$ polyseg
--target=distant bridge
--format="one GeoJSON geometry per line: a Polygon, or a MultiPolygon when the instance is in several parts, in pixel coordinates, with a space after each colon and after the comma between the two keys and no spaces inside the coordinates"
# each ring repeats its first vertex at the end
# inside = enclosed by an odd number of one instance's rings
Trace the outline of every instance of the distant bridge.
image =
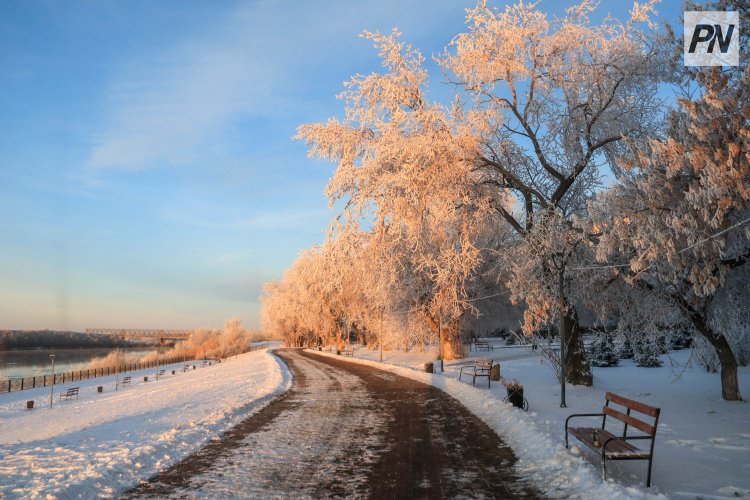
{"type": "Polygon", "coordinates": [[[123,339],[158,339],[162,341],[171,340],[186,340],[195,330],[175,330],[153,329],[112,329],[86,328],[85,333],[90,334],[94,334],[116,336],[123,339]]]}

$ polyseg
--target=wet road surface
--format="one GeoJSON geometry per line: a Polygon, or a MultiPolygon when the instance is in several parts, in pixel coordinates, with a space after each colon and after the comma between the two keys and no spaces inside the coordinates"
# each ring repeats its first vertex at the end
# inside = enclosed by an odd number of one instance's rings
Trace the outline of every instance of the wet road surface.
{"type": "Polygon", "coordinates": [[[296,349],[282,349],[275,352],[289,367],[294,376],[293,388],[273,403],[175,465],[124,494],[124,498],[310,498],[333,497],[383,498],[537,498],[538,494],[514,474],[514,455],[491,429],[454,399],[436,388],[380,370],[296,349]]]}

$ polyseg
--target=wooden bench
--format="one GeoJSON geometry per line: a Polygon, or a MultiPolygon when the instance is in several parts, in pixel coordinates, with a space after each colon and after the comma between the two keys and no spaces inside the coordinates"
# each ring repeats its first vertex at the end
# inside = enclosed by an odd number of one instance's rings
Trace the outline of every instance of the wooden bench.
{"type": "Polygon", "coordinates": [[[353,346],[348,346],[342,351],[342,355],[346,356],[353,357],[354,351],[354,350],[353,346]]]}
{"type": "Polygon", "coordinates": [[[488,387],[490,387],[490,374],[493,364],[493,360],[489,359],[476,359],[471,366],[462,366],[460,370],[459,379],[460,381],[461,379],[464,368],[472,372],[472,385],[475,386],[475,382],[477,377],[488,377],[488,387]]]}
{"type": "Polygon", "coordinates": [[[131,376],[127,376],[125,377],[124,377],[121,383],[122,386],[129,385],[131,384],[131,376]]]}
{"type": "Polygon", "coordinates": [[[79,391],[79,387],[70,387],[72,388],[68,388],[66,392],[60,394],[60,400],[72,398],[74,397],[74,398],[78,399],[79,391]]]}
{"type": "Polygon", "coordinates": [[[163,369],[159,370],[159,371],[157,376],[160,377],[165,375],[165,371],[166,370],[163,369]]]}
{"type": "Polygon", "coordinates": [[[485,350],[487,351],[494,350],[494,346],[485,341],[475,341],[473,344],[473,348],[476,350],[485,350]]]}
{"type": "Polygon", "coordinates": [[[655,437],[660,413],[660,409],[621,396],[607,391],[605,398],[606,401],[601,413],[587,414],[572,414],[565,421],[565,444],[567,449],[569,433],[590,448],[601,451],[602,477],[606,480],[606,460],[648,460],[648,469],[646,486],[650,487],[652,465],[655,437]],[[569,420],[578,417],[602,417],[601,427],[569,427],[569,420]],[[617,436],[604,428],[608,417],[624,423],[622,436],[617,436]],[[631,440],[647,440],[648,451],[642,450],[630,443],[631,440]],[[632,410],[652,418],[650,423],[631,415],[632,410]],[[627,435],[628,427],[632,427],[642,432],[638,435],[627,435]],[[626,410],[625,413],[609,406],[611,402],[626,410]],[[593,443],[594,430],[599,434],[598,443],[593,443]]]}

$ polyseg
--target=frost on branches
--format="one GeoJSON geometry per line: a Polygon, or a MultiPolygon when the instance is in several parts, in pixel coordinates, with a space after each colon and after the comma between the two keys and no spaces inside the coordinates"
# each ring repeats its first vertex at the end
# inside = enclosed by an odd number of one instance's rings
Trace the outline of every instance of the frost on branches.
{"type": "MultiPolygon", "coordinates": [[[[468,32],[457,35],[440,61],[467,102],[462,114],[479,141],[474,160],[481,177],[478,184],[493,202],[494,210],[524,239],[538,239],[532,229],[539,218],[569,220],[575,214],[584,215],[586,200],[599,186],[602,166],[618,172],[612,158],[622,151],[622,137],[647,135],[658,127],[660,103],[656,96],[656,86],[663,77],[660,51],[653,30],[642,31],[639,26],[649,22],[654,2],[635,4],[629,19],[623,23],[610,17],[595,26],[588,17],[595,8],[594,2],[584,1],[568,9],[563,17],[550,19],[533,4],[520,3],[498,11],[481,2],[467,13],[468,32]],[[502,201],[510,191],[518,202],[511,211],[502,201]]],[[[591,373],[583,352],[576,304],[567,293],[573,285],[565,268],[565,258],[543,261],[528,242],[516,249],[523,257],[514,260],[514,266],[530,267],[529,285],[517,281],[516,296],[528,303],[526,333],[556,316],[561,328],[567,330],[571,349],[566,365],[567,379],[576,384],[591,384],[591,373]],[[558,276],[567,282],[558,287],[558,276]]],[[[560,254],[546,252],[548,259],[560,254]]],[[[514,269],[516,278],[523,273],[514,269]]]]}
{"type": "Polygon", "coordinates": [[[585,307],[596,312],[602,325],[616,326],[619,338],[630,342],[636,356],[647,348],[662,352],[670,329],[694,332],[711,348],[720,366],[724,399],[740,399],[736,362],[748,357],[747,276],[750,253],[749,80],[746,68],[687,71],[679,75],[698,96],[680,101],[678,110],[666,115],[656,87],[676,81],[669,40],[651,24],[654,2],[635,4],[628,18],[590,22],[595,3],[585,0],[551,19],[532,2],[494,9],[482,1],[467,11],[466,28],[436,60],[454,89],[450,106],[429,101],[423,55],[400,40],[400,34],[363,33],[379,52],[383,70],[351,78],[341,95],[345,117],[299,127],[296,138],[306,142],[309,154],[337,165],[326,190],[331,204],[344,207],[331,224],[325,243],[302,253],[280,281],[266,285],[262,313],[264,328],[295,345],[346,343],[352,332],[371,348],[405,349],[438,343],[444,359],[463,356],[460,328],[473,328],[482,313],[523,315],[523,333],[538,336],[557,327],[568,339],[566,359],[556,361],[572,384],[590,384],[593,377],[584,352],[579,320],[585,307]],[[612,173],[615,185],[605,189],[601,178],[612,173]],[[488,298],[502,306],[489,308],[488,298]],[[506,304],[511,297],[519,309],[506,304]]]}
{"type": "Polygon", "coordinates": [[[637,287],[671,301],[683,316],[713,349],[721,366],[722,396],[728,400],[741,400],[737,378],[737,361],[727,337],[726,322],[715,320],[732,309],[731,297],[722,297],[721,292],[733,274],[746,271],[750,254],[750,126],[750,74],[745,66],[741,78],[735,79],[717,69],[699,73],[700,97],[695,100],[681,99],[679,109],[670,116],[666,139],[640,144],[632,143],[633,160],[624,165],[630,174],[603,196],[592,212],[604,231],[597,250],[599,259],[623,261],[625,277],[637,287]]]}
{"type": "MultiPolygon", "coordinates": [[[[466,125],[454,119],[456,112],[428,102],[424,92],[426,77],[421,54],[398,40],[399,34],[383,35],[365,32],[363,36],[373,41],[382,59],[385,72],[353,77],[340,97],[346,101],[346,120],[332,120],[327,123],[301,126],[297,138],[305,140],[312,154],[336,162],[337,166],[327,190],[331,202],[344,199],[346,206],[332,228],[331,238],[340,238],[352,232],[371,232],[368,245],[381,247],[379,253],[392,261],[379,267],[384,272],[408,272],[407,286],[413,292],[405,304],[411,313],[419,314],[435,335],[439,337],[445,359],[463,356],[457,321],[468,307],[464,301],[469,296],[465,285],[480,262],[479,251],[474,244],[477,234],[485,228],[490,207],[473,189],[473,158],[465,153],[476,149],[476,139],[466,125]]],[[[387,298],[383,296],[376,298],[385,314],[391,313],[387,298]]]]}

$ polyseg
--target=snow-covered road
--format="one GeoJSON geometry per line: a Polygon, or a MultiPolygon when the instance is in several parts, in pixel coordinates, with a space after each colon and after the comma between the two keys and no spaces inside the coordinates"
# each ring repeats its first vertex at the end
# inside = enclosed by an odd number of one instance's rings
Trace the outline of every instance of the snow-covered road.
{"type": "Polygon", "coordinates": [[[534,495],[514,474],[512,453],[491,430],[456,401],[433,387],[383,371],[297,350],[285,349],[277,352],[293,373],[296,383],[285,396],[237,426],[233,430],[127,495],[187,498],[272,498],[338,496],[411,498],[416,497],[445,498],[458,495],[476,498],[521,498],[534,495]]]}

